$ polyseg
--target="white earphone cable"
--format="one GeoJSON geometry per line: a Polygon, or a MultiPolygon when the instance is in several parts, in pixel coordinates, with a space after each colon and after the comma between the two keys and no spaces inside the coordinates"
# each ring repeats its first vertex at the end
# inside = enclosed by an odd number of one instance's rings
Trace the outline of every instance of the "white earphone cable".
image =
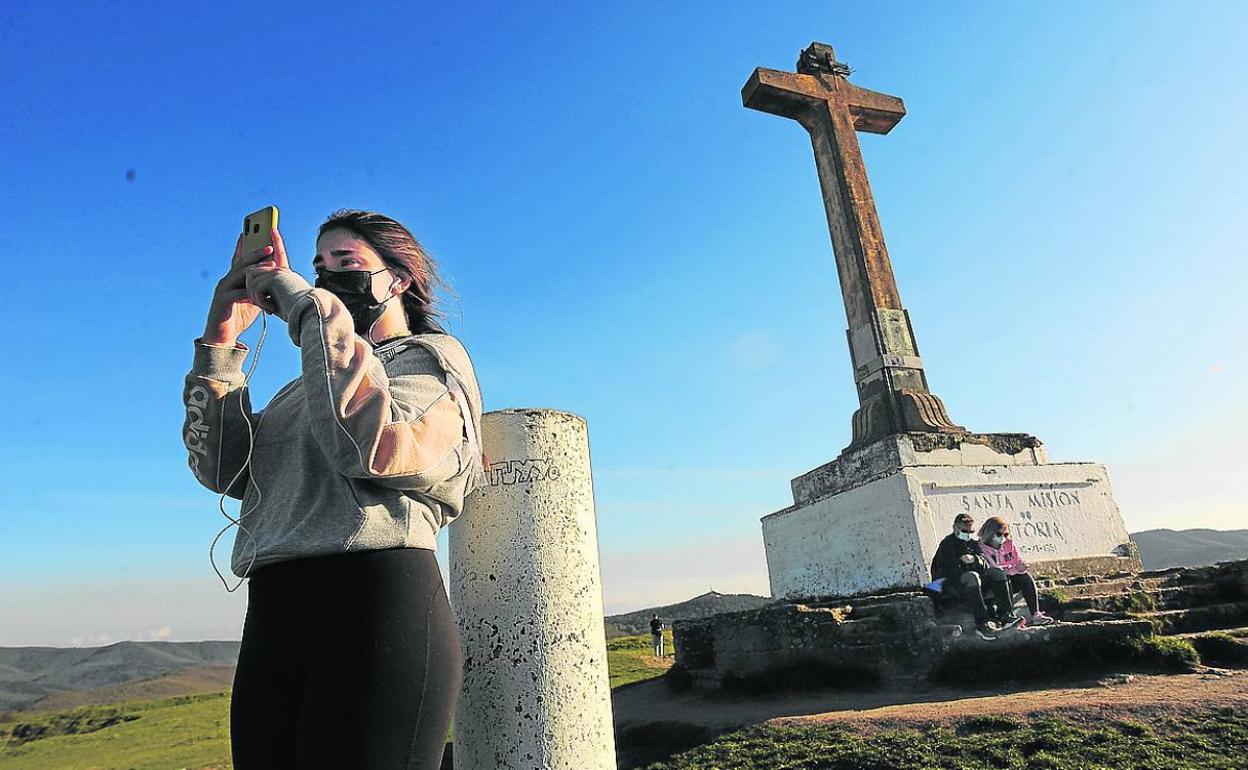
{"type": "MultiPolygon", "coordinates": [[[[224,488],[219,499],[219,510],[231,523],[226,525],[217,535],[210,546],[209,556],[211,565],[228,592],[233,592],[239,588],[248,575],[256,557],[255,538],[242,523],[242,519],[258,508],[263,494],[253,475],[249,474],[251,483],[256,487],[257,497],[254,505],[249,511],[241,512],[238,520],[231,517],[223,506],[226,493],[249,467],[254,445],[254,434],[248,410],[243,407],[243,401],[240,394],[238,400],[240,412],[248,427],[249,448],[246,460],[239,470],[224,488]],[[249,538],[251,549],[251,559],[238,583],[232,589],[228,585],[224,577],[216,565],[214,555],[215,546],[219,540],[235,524],[249,538]]],[[[258,361],[267,331],[266,313],[261,310],[262,330],[250,367],[245,377],[243,388],[247,387],[258,361]]],[[[263,420],[264,414],[257,424],[256,431],[263,420]]]]}

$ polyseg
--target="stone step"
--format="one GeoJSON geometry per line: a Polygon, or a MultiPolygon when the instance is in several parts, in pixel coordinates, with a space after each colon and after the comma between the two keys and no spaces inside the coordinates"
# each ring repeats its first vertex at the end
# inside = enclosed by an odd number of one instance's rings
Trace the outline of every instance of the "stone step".
{"type": "Polygon", "coordinates": [[[1199,567],[1174,567],[1163,570],[1140,572],[1139,577],[1143,579],[1162,579],[1175,584],[1183,584],[1197,582],[1218,582],[1241,585],[1248,581],[1248,559],[1237,560],[1199,567]]]}
{"type": "Polygon", "coordinates": [[[1051,615],[1064,624],[1075,624],[1093,622],[1100,622],[1127,619],[1125,613],[1093,609],[1074,609],[1070,610],[1054,610],[1051,615]]]}
{"type": "Polygon", "coordinates": [[[1046,626],[1024,627],[1002,633],[997,638],[990,641],[981,640],[974,633],[964,634],[958,638],[958,644],[977,645],[994,649],[1060,642],[1064,643],[1093,638],[1104,641],[1149,636],[1152,632],[1151,624],[1144,620],[1134,619],[1114,619],[1101,621],[1072,623],[1060,622],[1046,626]]]}
{"type": "Polygon", "coordinates": [[[946,643],[949,651],[936,665],[931,674],[932,681],[943,683],[965,682],[986,676],[997,676],[1044,681],[1047,677],[1067,675],[1074,669],[1101,671],[1122,665],[1131,655],[1130,640],[1147,638],[1153,634],[1151,625],[1145,620],[1110,620],[1102,622],[1060,623],[1038,627],[1020,628],[1002,633],[993,640],[981,640],[973,633],[966,633],[946,643]]]}
{"type": "Polygon", "coordinates": [[[1053,616],[1066,623],[1099,622],[1124,619],[1142,619],[1153,623],[1157,632],[1163,635],[1178,635],[1189,633],[1237,628],[1248,622],[1248,602],[1242,601],[1207,605],[1182,609],[1141,612],[1134,613],[1090,608],[1075,608],[1056,612],[1053,616]]]}
{"type": "Polygon", "coordinates": [[[1087,579],[1083,582],[1074,583],[1039,581],[1038,586],[1043,601],[1046,594],[1062,596],[1062,602],[1096,596],[1115,595],[1145,591],[1153,591],[1168,587],[1173,581],[1163,577],[1143,579],[1132,577],[1112,580],[1095,580],[1087,579]]]}
{"type": "Polygon", "coordinates": [[[1154,594],[1156,608],[1160,610],[1186,609],[1201,606],[1224,603],[1238,599],[1227,596],[1225,590],[1214,584],[1200,583],[1187,585],[1176,585],[1159,589],[1154,594]]]}
{"type": "Polygon", "coordinates": [[[1185,638],[1190,639],[1198,637],[1214,635],[1243,639],[1248,639],[1248,626],[1243,627],[1218,629],[1209,631],[1200,631],[1177,634],[1172,634],[1177,638],[1185,638]]]}
{"type": "Polygon", "coordinates": [[[1161,610],[1187,609],[1226,601],[1223,591],[1217,586],[1210,584],[1196,584],[1192,585],[1148,588],[1119,593],[1088,595],[1070,599],[1052,608],[1066,613],[1076,610],[1097,610],[1117,613],[1146,612],[1161,610]]]}
{"type": "Polygon", "coordinates": [[[1132,575],[1098,576],[1053,579],[1041,578],[1037,581],[1041,591],[1057,589],[1070,599],[1106,594],[1207,584],[1220,584],[1225,591],[1233,594],[1238,587],[1241,593],[1248,589],[1245,585],[1248,573],[1248,560],[1195,568],[1176,567],[1162,570],[1140,572],[1132,575]]]}
{"type": "Polygon", "coordinates": [[[1154,623],[1162,635],[1178,635],[1187,633],[1241,628],[1248,623],[1248,601],[1239,601],[1185,609],[1141,613],[1137,616],[1154,623]]]}
{"type": "Polygon", "coordinates": [[[1203,664],[1218,666],[1241,667],[1248,666],[1248,627],[1180,634],[1176,636],[1190,641],[1200,655],[1203,664]]]}

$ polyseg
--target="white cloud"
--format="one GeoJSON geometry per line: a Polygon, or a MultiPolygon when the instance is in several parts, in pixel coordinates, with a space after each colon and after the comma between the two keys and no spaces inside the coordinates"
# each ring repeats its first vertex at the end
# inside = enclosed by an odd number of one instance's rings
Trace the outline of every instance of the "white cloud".
{"type": "Polygon", "coordinates": [[[169,626],[163,626],[158,629],[148,632],[139,639],[142,641],[158,641],[169,640],[172,634],[172,628],[169,626]]]}

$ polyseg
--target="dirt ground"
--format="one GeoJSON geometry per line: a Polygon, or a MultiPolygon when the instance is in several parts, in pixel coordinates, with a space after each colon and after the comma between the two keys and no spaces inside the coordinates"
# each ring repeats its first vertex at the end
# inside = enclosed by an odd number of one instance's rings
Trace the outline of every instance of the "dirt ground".
{"type": "Polygon", "coordinates": [[[782,717],[768,721],[783,724],[805,724],[834,721],[850,725],[865,731],[944,724],[977,715],[1006,715],[1026,718],[1041,715],[1059,715],[1077,722],[1090,722],[1110,719],[1137,720],[1144,716],[1182,715],[1197,709],[1227,707],[1248,711],[1248,671],[1213,669],[1199,673],[1178,675],[1135,675],[1127,683],[1108,680],[1077,687],[994,694],[963,695],[955,699],[854,709],[797,717],[782,717]]]}
{"type": "Polygon", "coordinates": [[[687,693],[671,693],[660,679],[618,689],[612,698],[617,730],[665,722],[699,726],[718,731],[759,723],[802,724],[835,721],[869,731],[946,723],[977,714],[1026,716],[1056,713],[1074,720],[1137,719],[1145,715],[1181,714],[1202,707],[1231,707],[1248,710],[1248,670],[1204,669],[1197,673],[1172,675],[1132,675],[1070,683],[1051,689],[1033,687],[1002,690],[929,689],[921,692],[873,691],[771,696],[702,697],[687,693]]]}

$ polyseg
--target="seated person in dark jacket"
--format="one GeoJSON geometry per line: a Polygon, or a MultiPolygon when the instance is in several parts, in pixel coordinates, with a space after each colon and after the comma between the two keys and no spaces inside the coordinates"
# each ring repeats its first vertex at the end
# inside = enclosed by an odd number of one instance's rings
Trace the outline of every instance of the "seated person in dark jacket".
{"type": "MultiPolygon", "coordinates": [[[[942,580],[941,592],[957,596],[965,607],[974,614],[977,635],[982,639],[993,639],[1003,629],[990,620],[984,596],[985,588],[991,590],[997,598],[998,606],[1010,606],[1010,595],[1008,585],[1004,580],[989,578],[989,565],[983,556],[975,535],[974,518],[963,512],[955,518],[952,533],[941,541],[931,563],[932,581],[942,580]]],[[[1006,627],[1018,625],[1016,619],[1006,627]]]]}

